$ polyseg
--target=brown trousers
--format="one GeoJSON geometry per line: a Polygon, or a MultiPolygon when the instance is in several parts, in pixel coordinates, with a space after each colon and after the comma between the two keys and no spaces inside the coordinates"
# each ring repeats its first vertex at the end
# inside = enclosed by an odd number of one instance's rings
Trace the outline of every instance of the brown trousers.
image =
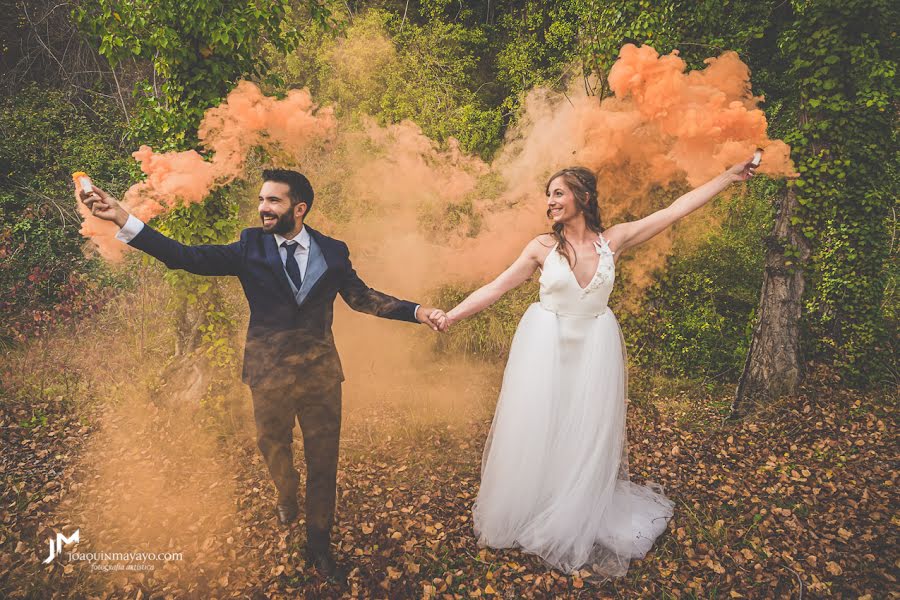
{"type": "Polygon", "coordinates": [[[278,491],[279,503],[296,500],[300,477],[293,463],[292,447],[294,419],[298,419],[301,428],[307,469],[305,506],[308,550],[321,552],[328,550],[331,530],[334,520],[336,493],[336,479],[341,421],[341,383],[323,390],[305,390],[296,385],[279,388],[251,388],[257,432],[257,443],[278,491]]]}

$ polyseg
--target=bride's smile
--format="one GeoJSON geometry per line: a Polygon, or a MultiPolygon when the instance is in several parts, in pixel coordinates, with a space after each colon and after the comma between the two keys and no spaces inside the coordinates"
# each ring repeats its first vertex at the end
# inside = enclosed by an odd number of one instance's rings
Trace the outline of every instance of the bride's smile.
{"type": "Polygon", "coordinates": [[[548,208],[547,213],[548,217],[555,223],[565,223],[575,217],[579,214],[572,191],[566,186],[562,178],[558,178],[551,183],[550,188],[547,193],[548,199],[547,204],[548,208]]]}

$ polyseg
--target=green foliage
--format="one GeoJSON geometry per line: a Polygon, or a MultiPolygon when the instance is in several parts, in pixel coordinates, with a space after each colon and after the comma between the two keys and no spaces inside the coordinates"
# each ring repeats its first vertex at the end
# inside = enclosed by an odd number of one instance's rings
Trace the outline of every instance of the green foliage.
{"type": "Polygon", "coordinates": [[[336,38],[310,33],[296,53],[278,62],[285,80],[302,82],[310,87],[318,101],[336,105],[341,115],[348,116],[371,115],[384,124],[412,120],[431,138],[442,142],[455,137],[464,150],[487,157],[498,147],[501,138],[502,124],[500,109],[489,107],[476,92],[480,57],[487,49],[483,31],[439,20],[418,25],[385,11],[373,9],[360,14],[342,30],[343,36],[336,38]]]}
{"type": "MultiPolygon", "coordinates": [[[[289,51],[299,40],[297,31],[283,26],[292,9],[290,0],[264,0],[233,2],[218,0],[187,2],[183,0],[144,0],[124,2],[117,0],[92,0],[75,8],[75,19],[80,28],[97,40],[99,52],[113,67],[127,59],[139,57],[152,63],[153,76],[138,83],[139,107],[129,128],[131,140],[165,149],[189,147],[195,143],[196,129],[205,110],[217,104],[242,76],[264,75],[265,63],[261,60],[260,49],[266,41],[282,51],[289,51]]],[[[312,18],[325,22],[330,12],[314,0],[309,0],[306,7],[312,18]]]]}
{"type": "MultiPolygon", "coordinates": [[[[538,301],[538,277],[534,277],[521,286],[509,292],[487,309],[454,325],[448,335],[441,336],[435,341],[438,351],[464,354],[489,359],[505,359],[518,324],[529,305],[538,301]]],[[[435,293],[434,302],[437,306],[453,307],[464,299],[477,288],[449,285],[440,287],[435,293]]]]}
{"type": "Polygon", "coordinates": [[[80,219],[76,213],[70,173],[77,170],[106,173],[113,189],[126,181],[128,168],[113,137],[119,126],[114,106],[103,102],[74,105],[67,93],[31,84],[15,96],[0,100],[0,312],[3,316],[0,328],[0,341],[7,343],[44,331],[53,324],[79,315],[93,308],[100,299],[98,291],[105,276],[101,265],[85,258],[81,250],[85,240],[79,233],[80,219]]]}
{"type": "Polygon", "coordinates": [[[501,40],[495,61],[497,73],[496,79],[506,94],[500,105],[511,115],[518,109],[522,95],[534,87],[557,83],[561,75],[577,55],[579,37],[578,33],[581,15],[580,2],[570,0],[562,2],[526,2],[519,6],[503,12],[494,28],[493,35],[501,40]]]}
{"type": "MultiPolygon", "coordinates": [[[[396,68],[387,79],[378,114],[388,122],[398,122],[404,119],[414,120],[428,136],[441,141],[454,137],[459,140],[463,149],[487,157],[496,149],[501,129],[500,110],[487,106],[474,92],[475,80],[481,52],[485,49],[486,39],[479,29],[470,30],[455,23],[447,23],[437,20],[422,26],[407,23],[402,31],[396,31],[395,39],[398,49],[396,68]]],[[[397,28],[396,19],[390,19],[387,26],[397,28]]]]}
{"type": "Polygon", "coordinates": [[[169,211],[158,225],[160,230],[167,235],[185,244],[191,245],[221,243],[225,241],[233,241],[238,231],[239,226],[237,222],[238,206],[230,193],[230,188],[224,187],[213,191],[208,199],[201,203],[189,203],[178,206],[169,211]],[[201,228],[196,223],[204,223],[201,228]]]}
{"type": "Polygon", "coordinates": [[[749,346],[755,310],[758,306],[765,252],[763,240],[770,230],[772,221],[770,194],[775,192],[775,185],[757,185],[754,193],[728,201],[723,222],[691,251],[676,248],[666,267],[647,291],[638,310],[620,316],[631,359],[645,368],[678,376],[703,376],[726,375],[726,380],[733,381],[739,376],[749,346]]]}
{"type": "Polygon", "coordinates": [[[782,33],[779,40],[783,53],[790,58],[787,74],[796,87],[797,128],[786,138],[793,146],[801,178],[793,183],[801,209],[794,222],[814,242],[805,314],[812,334],[811,349],[840,368],[848,379],[859,384],[880,379],[886,370],[895,368],[889,324],[882,313],[890,247],[897,193],[896,86],[896,47],[890,44],[897,15],[895,3],[824,0],[797,7],[794,21],[782,33]]]}

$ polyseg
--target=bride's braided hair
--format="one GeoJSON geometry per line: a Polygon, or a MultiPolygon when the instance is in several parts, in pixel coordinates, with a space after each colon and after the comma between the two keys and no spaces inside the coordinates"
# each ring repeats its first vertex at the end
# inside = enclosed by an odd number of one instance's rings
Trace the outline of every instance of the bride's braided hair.
{"type": "MultiPolygon", "coordinates": [[[[603,228],[599,209],[596,177],[592,171],[584,167],[577,166],[563,169],[555,173],[549,178],[545,187],[545,193],[549,197],[550,193],[549,186],[557,178],[561,176],[573,193],[578,210],[583,214],[586,225],[590,230],[600,234],[603,228]]],[[[569,256],[567,246],[572,246],[566,239],[564,233],[564,224],[555,222],[550,233],[558,243],[558,251],[568,262],[569,256]]],[[[547,213],[548,218],[552,218],[549,207],[547,213]]]]}

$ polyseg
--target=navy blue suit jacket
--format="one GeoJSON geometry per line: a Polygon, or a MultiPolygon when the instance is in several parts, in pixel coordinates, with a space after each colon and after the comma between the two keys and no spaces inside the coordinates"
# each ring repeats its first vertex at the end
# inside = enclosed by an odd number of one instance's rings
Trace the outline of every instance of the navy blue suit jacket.
{"type": "Polygon", "coordinates": [[[349,258],[349,249],[344,242],[328,237],[306,225],[308,232],[321,251],[326,269],[317,269],[317,278],[299,306],[290,286],[273,234],[266,234],[260,227],[243,229],[239,241],[230,244],[188,246],[171,239],[146,224],[128,244],[157,258],[168,267],[202,275],[238,276],[249,304],[250,318],[244,354],[242,378],[246,384],[256,387],[299,385],[309,389],[330,387],[344,380],[344,373],[334,342],[332,330],[333,304],[338,292],[352,309],[381,317],[416,323],[415,304],[377,291],[367,286],[356,273],[349,258]]]}

